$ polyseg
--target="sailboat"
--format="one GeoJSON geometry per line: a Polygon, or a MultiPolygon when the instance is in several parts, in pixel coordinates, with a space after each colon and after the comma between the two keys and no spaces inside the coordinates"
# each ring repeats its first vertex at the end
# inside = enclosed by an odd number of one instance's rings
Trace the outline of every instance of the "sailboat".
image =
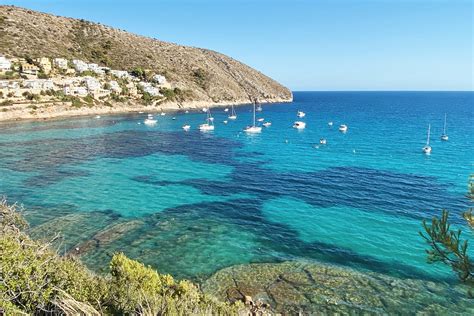
{"type": "Polygon", "coordinates": [[[443,130],[443,134],[441,136],[441,140],[444,141],[448,141],[449,138],[446,132],[446,125],[447,119],[447,115],[445,112],[444,126],[443,130]]]}
{"type": "Polygon", "coordinates": [[[207,109],[207,112],[206,123],[199,125],[199,130],[202,131],[212,131],[214,130],[213,119],[212,117],[209,109],[207,109]]]}
{"type": "Polygon", "coordinates": [[[237,116],[233,105],[231,105],[231,113],[228,117],[228,119],[233,120],[237,119],[237,116]]]}
{"type": "Polygon", "coordinates": [[[430,139],[430,123],[428,127],[427,141],[426,145],[423,148],[423,152],[426,154],[430,154],[432,150],[431,146],[429,145],[430,139]]]}
{"type": "Polygon", "coordinates": [[[258,126],[256,126],[256,102],[254,102],[253,107],[253,125],[251,126],[247,126],[244,130],[245,132],[250,133],[260,133],[262,129],[262,127],[258,126]]]}
{"type": "Polygon", "coordinates": [[[256,100],[253,102],[258,104],[258,105],[256,109],[256,111],[261,112],[262,111],[262,107],[258,101],[256,100]]]}

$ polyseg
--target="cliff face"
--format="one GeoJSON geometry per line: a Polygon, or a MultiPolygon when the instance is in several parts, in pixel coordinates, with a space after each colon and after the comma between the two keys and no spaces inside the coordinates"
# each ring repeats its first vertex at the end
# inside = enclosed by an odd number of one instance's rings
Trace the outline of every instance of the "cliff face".
{"type": "Polygon", "coordinates": [[[293,96],[289,90],[277,82],[244,64],[229,57],[214,51],[169,43],[82,20],[55,16],[12,6],[0,6],[0,54],[22,57],[55,57],[76,58],[117,69],[130,70],[141,67],[164,75],[173,86],[192,91],[191,101],[218,102],[249,102],[249,98],[257,98],[262,101],[272,102],[291,101],[293,96]]]}

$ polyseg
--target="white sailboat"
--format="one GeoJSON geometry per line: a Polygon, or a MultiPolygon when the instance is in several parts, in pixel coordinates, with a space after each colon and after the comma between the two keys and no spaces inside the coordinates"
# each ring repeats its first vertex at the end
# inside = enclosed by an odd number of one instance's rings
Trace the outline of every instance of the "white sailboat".
{"type": "Polygon", "coordinates": [[[186,124],[182,126],[182,129],[185,131],[189,131],[191,127],[189,124],[186,124]]]}
{"type": "Polygon", "coordinates": [[[444,126],[443,130],[443,134],[441,136],[441,140],[444,141],[448,141],[449,138],[446,132],[446,125],[447,119],[447,115],[445,112],[444,126]]]}
{"type": "Polygon", "coordinates": [[[207,109],[207,112],[206,123],[199,125],[199,130],[202,131],[212,131],[214,130],[213,119],[212,117],[209,109],[207,109]]]}
{"type": "Polygon", "coordinates": [[[300,130],[305,128],[306,127],[306,123],[301,121],[295,121],[293,125],[293,128],[298,129],[300,130]]]}
{"type": "Polygon", "coordinates": [[[233,105],[231,105],[231,113],[228,117],[228,119],[233,120],[237,119],[237,116],[233,105]]]}
{"type": "Polygon", "coordinates": [[[148,118],[144,120],[144,124],[148,125],[149,126],[153,126],[157,124],[157,120],[149,117],[148,118]]]}
{"type": "Polygon", "coordinates": [[[301,118],[305,117],[306,113],[302,111],[298,111],[297,114],[298,117],[301,118]]]}
{"type": "Polygon", "coordinates": [[[430,141],[430,123],[428,127],[427,141],[426,145],[422,149],[425,154],[430,154],[432,150],[431,146],[429,145],[430,141]]]}
{"type": "Polygon", "coordinates": [[[260,133],[262,129],[262,127],[258,126],[256,126],[256,102],[254,102],[253,107],[253,125],[251,126],[247,126],[244,130],[245,132],[250,133],[260,133]]]}
{"type": "Polygon", "coordinates": [[[343,132],[343,133],[347,132],[348,128],[348,126],[344,124],[341,124],[339,127],[339,131],[343,132]]]}

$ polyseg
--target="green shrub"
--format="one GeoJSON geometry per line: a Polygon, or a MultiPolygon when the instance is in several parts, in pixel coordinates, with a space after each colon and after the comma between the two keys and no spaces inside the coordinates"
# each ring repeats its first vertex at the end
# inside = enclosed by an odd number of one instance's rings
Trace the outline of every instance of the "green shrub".
{"type": "Polygon", "coordinates": [[[100,276],[90,272],[77,258],[60,256],[43,242],[31,240],[22,230],[28,227],[20,213],[18,205],[8,205],[3,198],[0,203],[0,306],[8,315],[35,314],[107,315],[235,315],[242,308],[242,304],[231,304],[218,302],[203,294],[195,285],[188,281],[176,281],[169,275],[161,274],[137,261],[128,258],[122,253],[115,254],[110,263],[110,275],[100,276]]]}
{"type": "Polygon", "coordinates": [[[90,105],[94,103],[94,99],[91,95],[88,95],[82,99],[86,102],[86,103],[90,105]]]}

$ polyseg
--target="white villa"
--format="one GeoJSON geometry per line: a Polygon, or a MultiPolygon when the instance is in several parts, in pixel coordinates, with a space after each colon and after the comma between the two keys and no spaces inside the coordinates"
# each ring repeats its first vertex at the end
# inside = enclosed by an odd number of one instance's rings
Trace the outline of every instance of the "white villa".
{"type": "Polygon", "coordinates": [[[117,82],[117,81],[112,80],[110,81],[109,82],[110,88],[113,92],[120,93],[121,93],[122,90],[120,86],[117,82]]]}
{"type": "Polygon", "coordinates": [[[119,78],[124,78],[128,79],[132,77],[131,76],[127,71],[119,70],[111,70],[110,73],[111,74],[116,77],[119,78]]]}
{"type": "Polygon", "coordinates": [[[158,88],[154,87],[151,83],[147,82],[140,81],[142,82],[137,83],[142,87],[143,91],[148,93],[152,96],[161,96],[161,95],[158,88]]]}
{"type": "Polygon", "coordinates": [[[10,60],[9,60],[3,56],[0,56],[0,71],[7,71],[11,69],[11,64],[10,60]]]}
{"type": "Polygon", "coordinates": [[[54,89],[54,85],[52,80],[48,79],[32,79],[30,80],[25,80],[23,83],[23,87],[30,89],[37,90],[50,90],[54,89]]]}
{"type": "Polygon", "coordinates": [[[160,85],[165,84],[166,82],[166,78],[164,76],[157,74],[153,76],[153,81],[159,84],[160,85]]]}
{"type": "Polygon", "coordinates": [[[88,95],[88,92],[86,87],[84,87],[78,86],[80,87],[74,86],[67,86],[63,88],[63,91],[65,95],[70,95],[84,97],[88,95]]]}
{"type": "Polygon", "coordinates": [[[77,72],[83,72],[89,70],[89,65],[83,61],[81,60],[73,59],[75,60],[72,60],[73,65],[77,72]]]}
{"type": "Polygon", "coordinates": [[[101,83],[95,78],[89,76],[85,76],[87,77],[84,77],[83,81],[85,84],[89,93],[94,93],[101,89],[101,83]]]}
{"type": "Polygon", "coordinates": [[[53,60],[54,66],[60,69],[68,70],[68,60],[63,58],[54,58],[53,60]]]}

